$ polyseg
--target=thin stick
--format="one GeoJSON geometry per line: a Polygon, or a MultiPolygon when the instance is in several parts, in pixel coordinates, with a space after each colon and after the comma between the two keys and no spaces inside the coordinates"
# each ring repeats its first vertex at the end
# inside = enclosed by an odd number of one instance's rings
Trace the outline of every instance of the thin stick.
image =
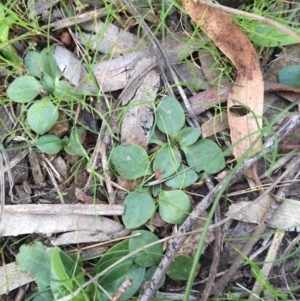
{"type": "Polygon", "coordinates": [[[17,213],[25,213],[41,215],[45,214],[50,215],[68,215],[72,214],[83,215],[101,215],[99,216],[106,215],[122,215],[124,212],[124,205],[115,205],[91,204],[93,205],[85,204],[37,204],[39,205],[31,204],[27,204],[23,205],[4,205],[4,212],[17,213]]]}
{"type": "MultiPolygon", "coordinates": [[[[200,301],[204,301],[208,300],[209,297],[213,288],[219,264],[221,248],[222,244],[222,235],[221,226],[219,226],[215,228],[215,238],[213,254],[213,258],[210,269],[208,280],[207,282],[200,301]]],[[[215,214],[215,222],[217,222],[221,220],[221,215],[220,206],[218,203],[215,214]]]]}
{"type": "Polygon", "coordinates": [[[287,27],[286,27],[275,21],[268,18],[251,13],[246,12],[236,9],[228,7],[206,0],[193,0],[195,1],[220,10],[229,13],[241,16],[244,16],[254,20],[256,20],[265,24],[267,24],[285,33],[293,38],[300,43],[300,35],[296,33],[287,27]]]}

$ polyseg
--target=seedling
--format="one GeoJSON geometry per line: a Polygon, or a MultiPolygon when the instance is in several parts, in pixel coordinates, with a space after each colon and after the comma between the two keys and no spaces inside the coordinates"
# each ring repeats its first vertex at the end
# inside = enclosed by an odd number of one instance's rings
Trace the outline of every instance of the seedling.
{"type": "Polygon", "coordinates": [[[161,218],[165,221],[172,224],[181,224],[186,218],[191,210],[191,206],[189,198],[186,193],[181,190],[196,182],[199,177],[198,173],[202,171],[208,174],[213,174],[218,172],[225,167],[225,160],[221,149],[214,141],[207,139],[199,139],[201,133],[200,129],[188,127],[183,128],[185,121],[185,117],[183,109],[177,100],[171,97],[164,97],[156,111],[156,124],[158,129],[167,136],[167,143],[157,138],[154,131],[149,143],[159,146],[159,150],[150,156],[146,152],[143,148],[137,145],[123,146],[117,146],[112,152],[111,161],[117,173],[122,177],[129,180],[135,180],[142,177],[144,185],[154,176],[157,181],[174,190],[167,190],[159,185],[153,186],[152,191],[146,185],[142,190],[129,193],[125,199],[125,212],[123,216],[123,221],[126,227],[130,229],[134,229],[141,226],[151,219],[155,211],[157,202],[161,218]]]}
{"type": "Polygon", "coordinates": [[[9,86],[7,90],[8,97],[14,102],[26,104],[31,104],[27,113],[27,122],[32,131],[41,136],[36,140],[35,145],[37,147],[46,154],[56,154],[63,148],[69,155],[75,155],[84,156],[85,152],[82,146],[82,141],[85,135],[85,131],[80,128],[76,128],[71,132],[69,137],[60,138],[52,134],[46,134],[58,121],[59,115],[57,107],[57,103],[66,96],[68,98],[68,102],[78,100],[78,95],[71,88],[68,82],[61,80],[62,74],[54,58],[54,47],[46,48],[40,53],[33,51],[28,52],[24,59],[24,64],[27,70],[30,75],[21,76],[15,79],[9,86]],[[45,93],[49,95],[38,100],[34,100],[40,95],[45,93]]]}

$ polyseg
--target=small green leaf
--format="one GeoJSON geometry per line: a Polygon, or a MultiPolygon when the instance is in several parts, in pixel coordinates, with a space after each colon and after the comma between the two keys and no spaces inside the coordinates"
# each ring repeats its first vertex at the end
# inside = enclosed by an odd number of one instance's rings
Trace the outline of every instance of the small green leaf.
{"type": "Polygon", "coordinates": [[[188,216],[191,211],[191,205],[190,201],[188,197],[184,192],[180,190],[164,191],[162,190],[159,196],[159,201],[158,199],[159,207],[159,212],[162,219],[168,223],[173,224],[179,224],[183,223],[188,216]]]}
{"type": "Polygon", "coordinates": [[[72,91],[71,91],[69,83],[63,80],[62,80],[55,82],[54,92],[53,92],[56,97],[61,97],[66,96],[64,97],[72,95],[72,91]]]}
{"type": "Polygon", "coordinates": [[[137,228],[145,224],[153,215],[155,211],[155,205],[154,201],[149,192],[141,192],[136,191],[129,193],[125,199],[124,203],[125,207],[125,211],[122,217],[124,224],[127,229],[132,229],[137,228]]]}
{"type": "MultiPolygon", "coordinates": [[[[133,256],[133,259],[136,264],[142,267],[149,267],[155,265],[157,265],[160,261],[162,257],[163,253],[162,244],[158,243],[154,245],[146,248],[133,256]]],[[[142,235],[135,237],[133,237],[129,239],[129,251],[131,252],[137,250],[137,249],[147,245],[148,244],[158,241],[159,239],[156,235],[148,231],[144,230],[136,230],[131,233],[134,234],[139,233],[142,235]]]]}
{"type": "Polygon", "coordinates": [[[42,89],[41,85],[40,84],[33,76],[29,76],[25,75],[26,76],[21,76],[15,79],[9,86],[7,90],[7,94],[10,99],[16,102],[21,103],[26,103],[31,101],[37,97],[40,93],[42,89]]]}
{"type": "MultiPolygon", "coordinates": [[[[18,254],[16,258],[20,270],[25,271],[32,276],[35,277],[38,287],[39,291],[47,290],[50,286],[51,261],[51,258],[49,252],[47,252],[46,247],[43,246],[41,242],[37,242],[28,246],[23,244],[20,249],[18,254]]],[[[49,300],[53,300],[52,293],[51,296],[49,300]]],[[[46,293],[50,294],[50,291],[46,293]]]]}
{"type": "MultiPolygon", "coordinates": [[[[157,268],[157,266],[153,266],[149,268],[146,272],[145,277],[145,281],[150,281],[155,272],[157,268]]],[[[157,287],[157,289],[159,289],[164,285],[166,277],[165,274],[164,274],[157,287]]]]}
{"type": "Polygon", "coordinates": [[[122,277],[125,275],[126,275],[133,265],[133,260],[129,258],[123,261],[115,267],[114,267],[108,271],[105,275],[101,277],[99,283],[103,286],[107,286],[111,283],[117,279],[122,277]]]}
{"type": "Polygon", "coordinates": [[[225,165],[225,161],[224,156],[221,149],[214,141],[207,139],[203,139],[198,141],[194,144],[190,146],[184,147],[182,149],[184,152],[189,166],[193,167],[196,172],[204,171],[210,174],[214,174],[224,169],[225,165]]]}
{"type": "Polygon", "coordinates": [[[66,271],[63,263],[61,259],[59,250],[58,248],[54,248],[51,253],[51,290],[55,299],[55,300],[65,296],[73,291],[73,286],[72,281],[69,277],[66,271]]]}
{"type": "MultiPolygon", "coordinates": [[[[99,284],[108,294],[112,296],[116,294],[119,289],[125,281],[131,279],[132,281],[132,285],[127,287],[127,288],[120,298],[120,301],[126,301],[130,299],[137,291],[140,287],[144,279],[145,272],[145,268],[129,265],[126,261],[121,263],[110,271],[105,276],[100,279],[99,284]]],[[[103,301],[107,301],[112,300],[103,292],[101,292],[101,297],[99,300],[103,301]]]]}
{"type": "Polygon", "coordinates": [[[112,150],[111,159],[112,163],[114,166],[120,177],[130,180],[134,180],[138,178],[146,175],[150,173],[149,165],[150,165],[149,159],[147,154],[145,150],[141,146],[137,145],[131,145],[127,146],[119,145],[112,150]]]}
{"type": "Polygon", "coordinates": [[[154,185],[152,188],[152,193],[153,197],[157,197],[159,194],[161,190],[162,189],[160,184],[158,185],[154,185]]]}
{"type": "Polygon", "coordinates": [[[194,144],[199,138],[201,134],[201,132],[200,128],[196,128],[188,127],[182,129],[173,136],[173,137],[178,143],[181,147],[188,146],[194,144]]]}
{"type": "Polygon", "coordinates": [[[180,165],[182,160],[180,152],[175,148],[173,147],[164,147],[164,148],[158,151],[157,150],[157,154],[154,159],[153,164],[153,170],[156,175],[156,179],[163,179],[168,177],[174,174],[178,169],[180,165]]]}
{"type": "Polygon", "coordinates": [[[52,78],[48,75],[47,74],[43,74],[42,77],[42,82],[41,80],[42,85],[47,92],[51,94],[54,92],[54,82],[52,78]]]}
{"type": "Polygon", "coordinates": [[[272,26],[267,24],[257,23],[257,26],[252,30],[254,31],[250,36],[251,41],[255,43],[257,45],[267,47],[271,47],[284,46],[298,43],[299,42],[292,37],[278,29],[272,26]]]}
{"type": "Polygon", "coordinates": [[[152,131],[148,144],[156,144],[161,146],[165,144],[165,142],[164,142],[158,138],[155,132],[156,131],[152,131]]]}
{"type": "Polygon", "coordinates": [[[41,67],[38,62],[40,61],[40,53],[33,51],[31,51],[27,53],[24,59],[24,64],[28,72],[33,76],[41,79],[42,73],[41,67]]]}
{"type": "Polygon", "coordinates": [[[50,77],[53,81],[55,83],[59,80],[62,75],[62,73],[58,66],[54,57],[54,51],[55,51],[54,47],[48,47],[43,49],[43,50],[40,54],[40,58],[39,65],[41,66],[42,72],[50,77]]]}
{"type": "MultiPolygon", "coordinates": [[[[101,258],[97,264],[96,269],[96,273],[98,273],[104,270],[111,265],[129,253],[129,240],[125,240],[116,244],[109,249],[101,258]]],[[[133,264],[133,260],[131,258],[132,262],[133,264]]]]}
{"type": "Polygon", "coordinates": [[[36,147],[46,154],[57,154],[62,148],[62,143],[61,139],[56,136],[52,134],[48,134],[41,136],[36,142],[36,147]]]}
{"type": "MultiPolygon", "coordinates": [[[[189,276],[192,268],[193,262],[193,258],[190,257],[185,255],[177,255],[171,263],[166,273],[170,278],[176,281],[184,281],[189,279],[189,276]]],[[[198,273],[200,266],[198,263],[198,267],[196,272],[198,273]]]]}
{"type": "Polygon", "coordinates": [[[185,122],[185,117],[184,112],[180,104],[175,98],[168,96],[164,98],[163,98],[156,111],[156,115],[157,125],[160,131],[164,133],[169,135],[173,135],[179,131],[183,126],[185,122]]]}
{"type": "Polygon", "coordinates": [[[51,129],[57,121],[59,116],[58,110],[57,109],[52,103],[50,99],[51,98],[45,98],[41,100],[36,102],[29,108],[27,116],[28,123],[32,130],[41,135],[42,135],[51,129]]]}
{"type": "Polygon", "coordinates": [[[293,87],[300,88],[300,65],[292,65],[282,68],[283,69],[279,70],[278,75],[279,83],[289,86],[293,87]]]}
{"type": "Polygon", "coordinates": [[[70,139],[69,139],[67,144],[64,146],[64,150],[70,155],[75,155],[84,156],[87,154],[86,153],[82,145],[82,140],[83,142],[86,134],[86,133],[83,129],[79,128],[75,128],[75,129],[71,131],[70,135],[70,139]]]}
{"type": "Polygon", "coordinates": [[[166,181],[165,183],[168,187],[182,189],[188,187],[197,181],[198,177],[197,173],[192,169],[182,164],[179,168],[176,173],[176,176],[166,181]]]}

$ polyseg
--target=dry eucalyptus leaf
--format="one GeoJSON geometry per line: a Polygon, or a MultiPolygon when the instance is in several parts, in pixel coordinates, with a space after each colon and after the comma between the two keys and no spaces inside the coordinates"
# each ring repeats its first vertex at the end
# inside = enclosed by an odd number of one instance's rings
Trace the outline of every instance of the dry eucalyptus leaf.
{"type": "Polygon", "coordinates": [[[142,51],[143,52],[138,52],[126,54],[112,59],[103,61],[95,65],[94,74],[98,83],[101,88],[102,92],[108,92],[123,89],[128,83],[130,77],[138,75],[138,72],[135,72],[135,69],[138,62],[142,60],[146,57],[148,52],[142,51]]]}
{"type": "Polygon", "coordinates": [[[2,266],[0,266],[0,296],[6,294],[6,293],[11,291],[24,285],[34,281],[35,279],[26,272],[20,271],[18,267],[16,262],[11,262],[13,263],[6,264],[2,266]]]}
{"type": "MultiPolygon", "coordinates": [[[[277,229],[281,229],[286,230],[290,229],[293,230],[300,231],[299,214],[300,216],[300,202],[296,200],[289,199],[285,199],[282,205],[278,209],[271,220],[268,226],[277,229]]],[[[230,205],[226,216],[230,216],[234,219],[239,220],[246,222],[253,223],[258,223],[266,211],[272,205],[273,199],[269,196],[268,196],[258,203],[251,206],[251,209],[237,215],[236,212],[252,203],[249,201],[243,201],[236,204],[230,205]]]]}
{"type": "Polygon", "coordinates": [[[77,92],[85,92],[87,91],[94,94],[96,90],[92,81],[88,79],[88,74],[80,60],[69,50],[61,46],[57,45],[55,48],[54,57],[59,68],[63,73],[64,78],[68,80],[76,89],[77,92]]]}
{"type": "MultiPolygon", "coordinates": [[[[189,256],[192,257],[194,256],[198,247],[199,242],[202,232],[201,232],[194,234],[190,234],[184,243],[179,252],[179,254],[184,254],[189,256]]],[[[191,231],[199,230],[200,229],[204,227],[206,221],[207,213],[205,212],[204,216],[200,217],[198,217],[192,227],[191,231]]],[[[203,253],[208,245],[208,244],[212,243],[215,237],[214,236],[213,230],[209,230],[206,236],[203,251],[203,253]]]]}
{"type": "Polygon", "coordinates": [[[144,148],[148,148],[147,147],[151,129],[153,124],[153,101],[156,97],[157,92],[159,87],[160,79],[159,74],[153,70],[148,73],[143,79],[143,81],[141,85],[136,92],[134,97],[131,102],[131,107],[127,111],[122,123],[121,134],[121,143],[124,145],[138,144],[144,148]]]}
{"type": "MultiPolygon", "coordinates": [[[[2,236],[14,236],[35,233],[40,233],[48,235],[55,233],[70,231],[79,231],[95,229],[101,230],[109,233],[113,229],[117,231],[121,230],[123,226],[112,220],[102,216],[96,216],[97,208],[104,208],[109,205],[58,205],[50,204],[52,205],[8,205],[4,206],[4,212],[0,228],[0,232],[2,236]],[[48,207],[48,213],[41,213],[41,209],[48,207]],[[70,211],[66,211],[67,208],[73,209],[70,211]],[[72,214],[72,210],[76,210],[72,214]],[[56,209],[56,214],[53,213],[56,209]]],[[[120,206],[115,205],[116,210],[109,214],[119,215],[122,214],[123,210],[120,206]],[[118,212],[118,207],[122,210],[118,212]]],[[[106,215],[109,215],[107,211],[106,215]]]]}
{"type": "Polygon", "coordinates": [[[94,49],[104,53],[111,53],[113,57],[122,53],[126,52],[126,53],[139,50],[146,49],[147,43],[143,40],[133,34],[126,31],[112,24],[107,24],[103,23],[99,18],[97,21],[94,20],[81,24],[80,27],[87,31],[92,33],[77,33],[75,34],[80,43],[84,45],[87,41],[94,49]]]}
{"type": "Polygon", "coordinates": [[[115,222],[116,224],[107,232],[98,231],[94,230],[94,231],[90,230],[86,231],[73,231],[62,234],[56,238],[51,240],[52,245],[56,246],[72,244],[85,243],[99,242],[110,241],[115,239],[124,237],[129,235],[131,231],[118,224],[115,222]]]}
{"type": "Polygon", "coordinates": [[[221,113],[216,115],[215,116],[204,123],[203,123],[201,127],[202,135],[203,138],[209,137],[214,135],[218,133],[227,129],[229,125],[228,124],[228,119],[226,111],[221,113]]]}
{"type": "MultiPolygon", "coordinates": [[[[237,69],[238,75],[235,83],[229,94],[228,101],[228,117],[232,144],[234,145],[234,154],[237,159],[244,155],[250,149],[253,153],[261,148],[261,141],[256,141],[260,134],[259,130],[262,126],[263,104],[263,81],[261,72],[255,49],[244,33],[240,29],[226,13],[218,9],[212,8],[200,3],[196,3],[192,1],[184,0],[183,4],[188,13],[191,17],[206,33],[211,38],[215,44],[233,63],[237,69]],[[235,106],[246,107],[248,111],[237,116],[232,110],[235,106]]],[[[257,179],[256,169],[249,169],[246,173],[249,178],[257,179]]]]}

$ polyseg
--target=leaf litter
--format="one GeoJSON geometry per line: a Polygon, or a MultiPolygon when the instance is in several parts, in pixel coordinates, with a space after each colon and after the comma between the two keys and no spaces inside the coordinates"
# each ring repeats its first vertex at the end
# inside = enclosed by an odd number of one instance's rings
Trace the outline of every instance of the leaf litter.
{"type": "MultiPolygon", "coordinates": [[[[2,214],[0,228],[5,255],[0,272],[11,282],[2,286],[2,294],[12,295],[18,287],[40,276],[34,272],[19,284],[11,284],[16,278],[8,268],[15,260],[13,253],[6,250],[4,242],[13,240],[20,235],[31,234],[26,244],[38,237],[49,250],[52,271],[59,282],[70,275],[75,260],[66,253],[79,245],[94,248],[93,257],[100,256],[100,248],[105,256],[117,249],[122,251],[119,264],[108,257],[98,262],[92,274],[109,293],[113,300],[129,300],[134,294],[141,294],[141,300],[150,300],[159,284],[163,293],[186,282],[190,276],[194,279],[196,292],[205,301],[210,294],[224,297],[225,285],[235,280],[254,294],[260,294],[263,289],[253,274],[245,272],[257,267],[255,261],[264,261],[263,253],[253,251],[262,248],[259,240],[249,241],[248,237],[262,235],[279,242],[276,250],[272,244],[269,248],[268,261],[279,260],[293,273],[292,268],[297,265],[297,256],[287,260],[281,257],[286,246],[283,238],[292,239],[299,228],[297,220],[298,200],[298,175],[295,171],[297,161],[299,114],[291,102],[297,102],[299,88],[295,79],[299,75],[297,45],[286,46],[277,60],[270,54],[273,61],[262,75],[256,46],[266,46],[267,40],[245,35],[226,13],[202,3],[183,2],[184,8],[197,25],[195,33],[205,37],[200,44],[189,38],[192,34],[191,27],[183,28],[170,27],[170,34],[165,38],[157,39],[147,24],[158,24],[159,3],[153,3],[150,10],[143,1],[128,2],[124,0],[122,8],[116,6],[119,18],[108,24],[105,16],[108,12],[91,1],[74,1],[78,11],[74,11],[74,18],[66,18],[63,13],[64,6],[34,1],[30,7],[30,16],[40,16],[45,25],[49,24],[51,38],[65,42],[67,46],[56,44],[49,53],[41,35],[34,53],[19,47],[16,53],[25,57],[25,73],[9,79],[1,92],[3,96],[7,86],[7,97],[1,109],[2,174],[2,214]],[[218,200],[225,210],[224,237],[216,226],[207,230],[212,218],[208,210],[222,186],[235,192],[224,194],[218,200]],[[230,78],[225,79],[220,61],[214,59],[221,56],[216,45],[232,63],[230,78]],[[51,98],[51,111],[41,114],[35,115],[31,113],[38,104],[51,98]],[[135,22],[127,23],[129,16],[135,18],[143,28],[142,35],[135,31],[135,22]],[[136,246],[133,238],[126,238],[134,228],[133,234],[142,233],[136,246]],[[272,238],[271,228],[290,231],[280,237],[277,232],[272,238]],[[287,157],[286,163],[272,170],[279,157],[287,157]],[[187,236],[179,235],[205,228],[204,238],[198,233],[187,236]],[[152,277],[150,286],[142,282],[147,271],[152,277]],[[158,239],[171,239],[170,243],[165,245],[164,253],[158,239]],[[242,164],[235,175],[229,173],[235,164],[242,164]],[[150,242],[157,247],[136,251],[150,242]],[[164,107],[165,99],[173,100],[172,108],[164,107]],[[133,154],[125,156],[125,148],[133,146],[133,154]],[[97,242],[105,242],[105,249],[92,246],[97,242]],[[225,271],[224,275],[211,287],[217,275],[225,271]],[[30,83],[35,88],[29,93],[24,93],[30,83]],[[139,14],[147,15],[147,23],[139,18],[139,14]],[[165,272],[168,276],[164,284],[160,281],[165,272]],[[253,287],[246,282],[250,279],[257,282],[253,287]],[[236,249],[252,260],[247,262],[236,249]],[[206,50],[210,47],[216,56],[211,56],[206,50]],[[243,181],[243,174],[255,183],[243,181]],[[88,62],[94,54],[92,69],[88,62]],[[87,204],[101,200],[101,205],[87,204]],[[130,252],[137,252],[131,260],[129,256],[130,252]],[[67,27],[64,36],[58,32],[67,27]],[[222,179],[220,172],[230,174],[222,179]],[[272,141],[271,132],[278,132],[272,141]],[[269,135],[271,140],[265,140],[264,135],[269,135]],[[243,263],[244,274],[239,271],[243,263]],[[51,96],[41,101],[45,94],[51,96]],[[290,133],[285,139],[282,133],[290,133]],[[256,153],[252,159],[244,159],[256,153]],[[140,157],[135,149],[144,154],[140,157]],[[191,83],[180,87],[180,83],[191,83]],[[270,148],[277,151],[267,153],[270,148]],[[194,257],[197,261],[193,270],[194,257]]],[[[55,300],[72,300],[68,295],[74,292],[82,296],[77,286],[68,281],[60,287],[47,278],[45,286],[55,300]]],[[[277,289],[274,277],[283,281],[276,265],[272,271],[264,265],[262,270],[267,281],[277,289]]],[[[261,34],[273,32],[275,41],[281,32],[262,25],[255,30],[261,34]]],[[[178,12],[172,10],[166,20],[172,24],[178,17],[178,12]]],[[[92,296],[97,293],[107,300],[105,293],[96,289],[84,292],[92,296]]],[[[88,282],[73,271],[83,290],[88,282]]],[[[216,223],[221,222],[220,209],[214,205],[216,223]]],[[[6,62],[13,63],[14,56],[10,56],[4,51],[6,62]]],[[[288,280],[289,287],[297,285],[291,276],[288,280]]],[[[285,35],[286,45],[296,42],[285,35]]],[[[10,13],[6,6],[1,5],[1,12],[10,13]]],[[[40,249],[36,253],[45,256],[48,251],[40,249]]],[[[81,259],[76,263],[83,269],[81,259]]]]}

